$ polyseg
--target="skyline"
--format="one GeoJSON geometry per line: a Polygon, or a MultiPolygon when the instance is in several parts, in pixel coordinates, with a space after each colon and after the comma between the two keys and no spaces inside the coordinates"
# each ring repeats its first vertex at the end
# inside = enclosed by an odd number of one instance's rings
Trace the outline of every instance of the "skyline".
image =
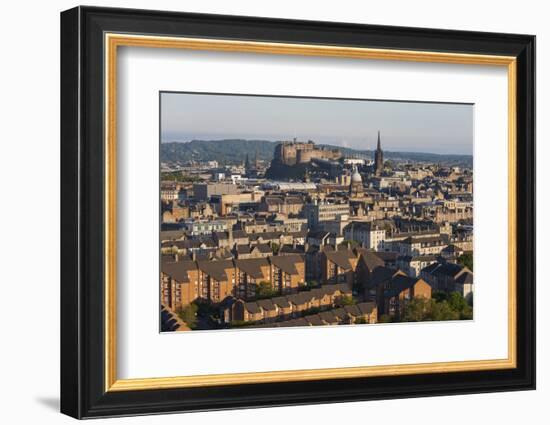
{"type": "Polygon", "coordinates": [[[361,150],[375,150],[377,137],[380,130],[383,150],[398,152],[416,152],[442,154],[473,155],[473,105],[417,102],[368,100],[283,97],[240,95],[231,95],[161,92],[161,143],[172,142],[188,142],[192,140],[210,140],[239,139],[276,141],[291,140],[295,137],[300,141],[312,140],[316,143],[361,150]]]}

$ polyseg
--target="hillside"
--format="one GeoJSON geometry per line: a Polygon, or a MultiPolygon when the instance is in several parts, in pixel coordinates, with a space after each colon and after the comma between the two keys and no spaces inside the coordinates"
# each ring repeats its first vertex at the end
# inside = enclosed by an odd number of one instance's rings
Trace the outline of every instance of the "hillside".
{"type": "MultiPolygon", "coordinates": [[[[257,153],[259,160],[272,161],[274,148],[280,142],[262,140],[225,139],[223,140],[194,140],[186,143],[176,142],[162,143],[160,149],[160,161],[165,162],[175,162],[184,163],[191,160],[200,161],[206,161],[215,160],[221,163],[234,163],[243,162],[247,153],[252,161],[257,153]]],[[[473,159],[471,155],[443,155],[431,153],[411,152],[400,152],[384,151],[384,158],[388,160],[407,161],[405,160],[439,163],[446,165],[453,165],[472,166],[473,159]]],[[[358,150],[339,147],[334,145],[322,144],[321,146],[340,149],[345,156],[353,157],[355,156],[373,158],[373,150],[358,150]]]]}
{"type": "Polygon", "coordinates": [[[222,163],[234,163],[243,162],[248,153],[250,160],[254,159],[257,151],[258,159],[269,161],[273,158],[273,152],[277,142],[261,140],[226,139],[224,140],[193,140],[187,143],[173,142],[161,144],[160,153],[160,160],[163,162],[178,162],[183,163],[191,160],[200,161],[208,161],[215,160],[222,163]]]}

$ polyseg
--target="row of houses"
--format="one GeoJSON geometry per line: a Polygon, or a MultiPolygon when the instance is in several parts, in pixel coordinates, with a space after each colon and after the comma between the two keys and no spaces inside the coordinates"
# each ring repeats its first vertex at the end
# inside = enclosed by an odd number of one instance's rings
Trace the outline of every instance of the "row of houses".
{"type": "Polygon", "coordinates": [[[256,258],[221,260],[192,261],[185,259],[181,261],[163,262],[161,270],[161,302],[172,309],[176,310],[185,306],[198,299],[208,300],[217,304],[230,296],[246,299],[254,298],[259,284],[268,281],[273,291],[282,294],[297,292],[299,287],[305,285],[305,262],[303,256],[292,254],[281,256],[273,256],[265,258],[256,258]]]}
{"type": "Polygon", "coordinates": [[[222,306],[222,316],[225,323],[231,323],[235,321],[246,322],[267,323],[299,317],[309,310],[314,309],[326,309],[333,308],[342,297],[351,297],[352,293],[351,288],[345,284],[339,284],[337,285],[326,285],[308,290],[288,295],[247,302],[241,299],[235,298],[227,299],[222,306]]]}
{"type": "MultiPolygon", "coordinates": [[[[343,229],[344,238],[347,240],[353,240],[360,243],[365,247],[377,251],[384,251],[395,252],[404,256],[414,256],[437,255],[452,243],[450,234],[442,233],[440,229],[425,230],[416,232],[406,232],[390,234],[384,226],[376,222],[352,222],[343,229]]],[[[472,234],[464,235],[460,241],[455,237],[455,241],[465,245],[464,242],[471,242],[472,234]]]]}
{"type": "MultiPolygon", "coordinates": [[[[319,253],[316,264],[309,264],[309,267],[315,267],[319,270],[321,282],[332,283],[346,283],[360,292],[367,291],[364,296],[369,297],[369,291],[380,282],[380,277],[398,271],[412,278],[421,278],[430,285],[433,290],[448,292],[458,292],[466,298],[474,292],[473,272],[461,264],[457,264],[454,257],[446,258],[442,255],[402,256],[370,251],[364,248],[344,249],[334,249],[330,247],[324,247],[319,253]]],[[[305,261],[313,261],[307,255],[305,261]]],[[[457,249],[459,254],[464,252],[457,249]]]]}
{"type": "MultiPolygon", "coordinates": [[[[194,236],[188,239],[183,233],[180,239],[169,239],[161,241],[161,253],[166,255],[169,254],[188,255],[193,253],[218,252],[221,250],[226,250],[232,252],[236,258],[239,252],[256,247],[260,250],[267,248],[270,251],[273,244],[278,246],[286,244],[305,244],[307,233],[306,231],[289,232],[287,233],[279,232],[247,233],[241,230],[228,230],[230,231],[215,232],[210,236],[194,236]]],[[[176,230],[171,232],[176,234],[176,230]]],[[[170,232],[166,231],[165,234],[170,232]]]]}
{"type": "Polygon", "coordinates": [[[364,302],[358,304],[345,306],[332,309],[287,320],[276,322],[271,322],[251,326],[254,327],[284,327],[307,326],[339,325],[350,324],[376,324],[378,315],[375,302],[364,302]]]}
{"type": "Polygon", "coordinates": [[[268,282],[274,292],[284,295],[294,293],[308,281],[314,280],[322,284],[344,284],[355,291],[354,295],[370,300],[375,298],[373,291],[382,280],[387,278],[397,271],[411,278],[422,278],[434,291],[457,292],[468,298],[474,289],[472,271],[461,265],[446,261],[443,257],[431,255],[415,257],[401,256],[396,257],[387,253],[380,253],[371,251],[365,248],[354,248],[325,246],[313,251],[309,250],[304,256],[297,247],[290,246],[281,248],[279,255],[274,255],[267,249],[262,253],[255,253],[256,247],[240,252],[236,258],[220,259],[219,258],[191,260],[185,257],[181,259],[169,257],[163,261],[161,276],[161,301],[173,309],[184,307],[198,298],[218,303],[228,297],[235,297],[246,301],[255,299],[258,286],[261,282],[268,282]]]}

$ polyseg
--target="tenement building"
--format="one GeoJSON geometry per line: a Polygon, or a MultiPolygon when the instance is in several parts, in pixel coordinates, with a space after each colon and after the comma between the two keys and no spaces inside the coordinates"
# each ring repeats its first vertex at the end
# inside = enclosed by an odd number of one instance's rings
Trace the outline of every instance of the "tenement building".
{"type": "Polygon", "coordinates": [[[218,260],[196,261],[185,260],[174,262],[166,262],[162,264],[161,279],[161,302],[166,306],[175,311],[185,307],[194,301],[200,299],[218,303],[231,296],[247,299],[254,298],[256,294],[256,289],[259,284],[265,282],[269,283],[274,292],[283,295],[297,292],[299,288],[305,285],[305,258],[297,253],[283,256],[273,256],[266,258],[253,258],[230,260],[218,260]]]}

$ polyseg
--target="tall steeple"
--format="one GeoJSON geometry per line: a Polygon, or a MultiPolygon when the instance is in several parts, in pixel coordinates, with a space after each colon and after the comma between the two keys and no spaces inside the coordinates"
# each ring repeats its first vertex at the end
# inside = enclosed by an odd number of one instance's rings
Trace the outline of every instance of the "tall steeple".
{"type": "Polygon", "coordinates": [[[375,154],[375,171],[375,175],[379,177],[382,173],[384,165],[383,164],[383,152],[381,148],[380,130],[379,132],[378,130],[377,148],[375,154]]]}

